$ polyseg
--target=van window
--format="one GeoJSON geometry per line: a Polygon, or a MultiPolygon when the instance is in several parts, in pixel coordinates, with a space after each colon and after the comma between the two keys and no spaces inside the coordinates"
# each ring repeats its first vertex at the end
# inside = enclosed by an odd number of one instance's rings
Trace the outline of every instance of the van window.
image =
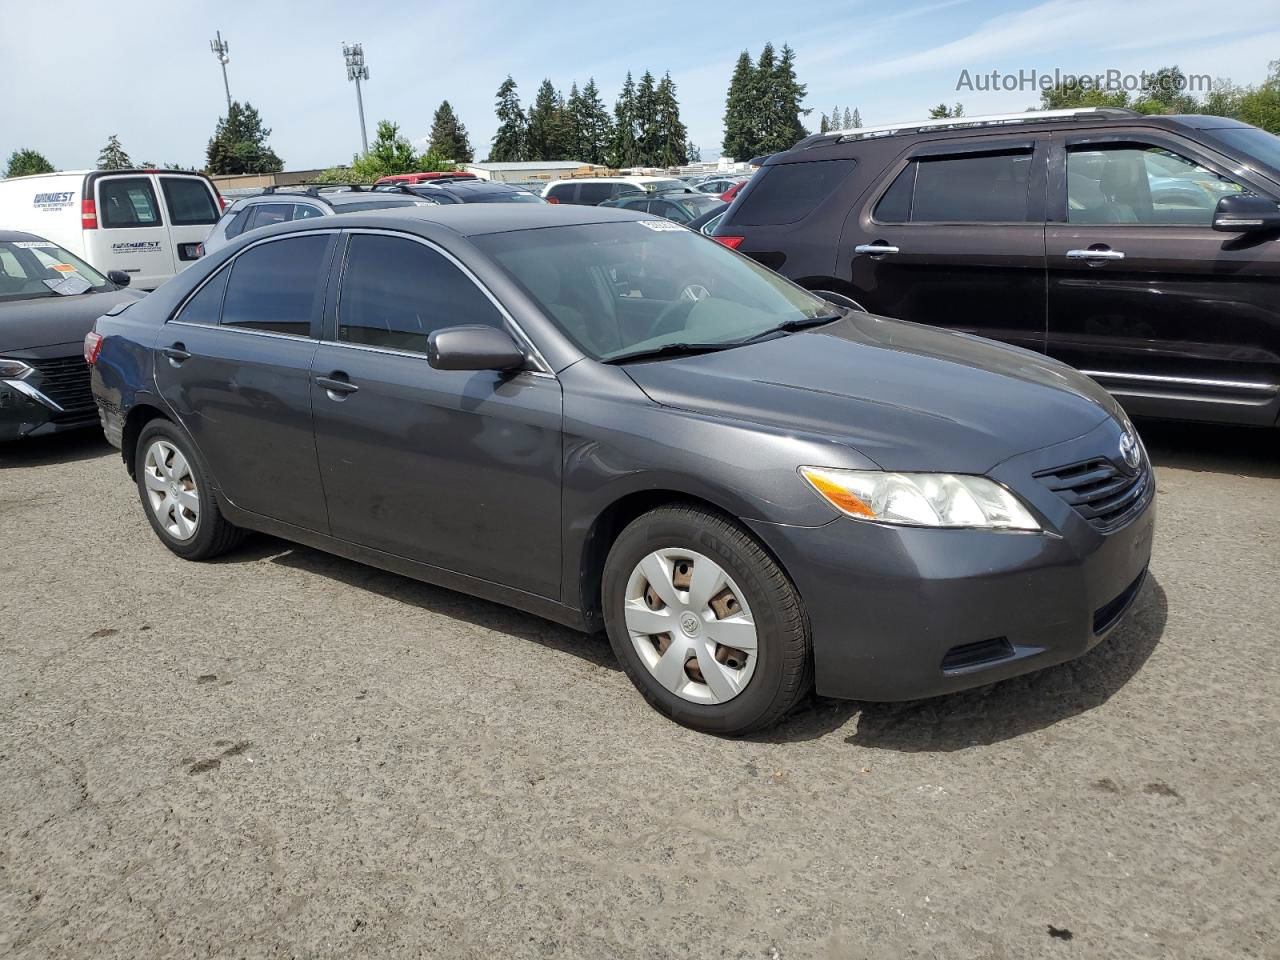
{"type": "Polygon", "coordinates": [[[99,214],[104,228],[132,228],[157,227],[162,225],[155,194],[150,179],[145,177],[131,178],[112,178],[99,181],[99,214]]]}
{"type": "Polygon", "coordinates": [[[209,188],[203,180],[195,177],[170,177],[161,176],[160,180],[172,225],[199,225],[215,223],[220,215],[209,188]]]}
{"type": "Polygon", "coordinates": [[[319,234],[278,240],[252,247],[235,259],[232,267],[221,318],[222,325],[308,337],[315,303],[321,288],[321,281],[330,235],[319,234]]]}
{"type": "Polygon", "coordinates": [[[443,327],[476,324],[500,327],[503,323],[502,315],[471,279],[441,254],[415,241],[386,236],[358,234],[351,237],[339,300],[337,339],[342,342],[367,345],[426,354],[428,334],[443,327]]]}
{"type": "Polygon", "coordinates": [[[794,223],[806,217],[833,192],[855,166],[854,159],[824,160],[769,166],[758,172],[732,221],[738,225],[762,225],[794,223]]]}
{"type": "Polygon", "coordinates": [[[574,192],[581,186],[587,186],[571,183],[553,185],[549,190],[547,194],[548,199],[554,199],[561,203],[574,203],[574,192]]]}
{"type": "Polygon", "coordinates": [[[606,183],[584,183],[579,185],[578,204],[596,205],[616,195],[614,184],[606,183]]]}
{"type": "Polygon", "coordinates": [[[1032,157],[1030,152],[1003,153],[946,157],[918,160],[910,222],[1026,222],[1028,218],[1028,181],[1032,157]]]}

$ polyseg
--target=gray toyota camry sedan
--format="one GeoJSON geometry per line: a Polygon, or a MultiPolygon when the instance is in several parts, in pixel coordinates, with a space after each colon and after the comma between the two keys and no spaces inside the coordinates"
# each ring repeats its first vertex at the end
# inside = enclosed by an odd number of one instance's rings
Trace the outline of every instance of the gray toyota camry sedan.
{"type": "Polygon", "coordinates": [[[299,221],[253,232],[200,261],[142,301],[113,308],[89,336],[93,388],[107,437],[119,446],[155,535],[177,556],[201,561],[233,548],[244,530],[257,530],[528,611],[587,632],[604,629],[625,672],[654,707],[681,724],[719,734],[742,734],[774,724],[807,693],[871,700],[922,698],[1009,677],[1082,655],[1115,628],[1141,588],[1151,552],[1154,480],[1141,442],[1116,402],[1088,378],[1041,355],[956,333],[845,310],[685,228],[644,214],[582,206],[453,205],[299,221]]]}

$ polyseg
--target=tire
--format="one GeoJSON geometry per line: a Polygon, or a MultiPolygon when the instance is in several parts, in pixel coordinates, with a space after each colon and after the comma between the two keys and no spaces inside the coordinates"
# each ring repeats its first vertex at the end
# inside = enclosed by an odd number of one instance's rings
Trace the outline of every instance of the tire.
{"type": "Polygon", "coordinates": [[[701,507],[673,505],[652,510],[626,526],[612,546],[601,578],[604,617],[611,646],[631,681],[655,709],[683,726],[717,735],[740,736],[765,729],[779,722],[809,691],[812,684],[811,639],[801,598],[785,572],[750,534],[731,519],[701,507]],[[754,628],[755,651],[731,645],[748,640],[746,625],[754,628]],[[695,572],[705,560],[706,578],[695,572]],[[713,602],[705,605],[700,600],[709,592],[713,602]],[[669,589],[666,600],[656,595],[669,589]],[[710,579],[717,572],[726,579],[710,579]]]}
{"type": "Polygon", "coordinates": [[[244,533],[225,520],[217,505],[210,474],[186,434],[171,421],[156,418],[144,426],[137,441],[134,473],[143,510],[160,541],[174,554],[188,560],[208,560],[234,548],[244,533]],[[181,503],[196,507],[180,506],[173,494],[180,489],[181,503]],[[158,508],[153,501],[160,497],[165,498],[164,506],[158,508]]]}

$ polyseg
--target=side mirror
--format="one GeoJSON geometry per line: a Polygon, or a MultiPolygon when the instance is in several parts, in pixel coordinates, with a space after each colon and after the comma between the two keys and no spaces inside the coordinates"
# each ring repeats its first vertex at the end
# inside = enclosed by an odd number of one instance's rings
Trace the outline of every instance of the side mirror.
{"type": "Polygon", "coordinates": [[[515,341],[506,330],[489,326],[468,325],[438,329],[428,336],[428,361],[433,368],[443,370],[514,370],[525,365],[525,356],[515,341]]]}
{"type": "Polygon", "coordinates": [[[124,287],[128,287],[131,282],[131,276],[127,273],[121,270],[110,270],[107,274],[107,279],[117,286],[124,287]]]}
{"type": "Polygon", "coordinates": [[[1221,197],[1216,207],[1211,227],[1216,231],[1232,233],[1253,233],[1280,230],[1280,204],[1262,197],[1240,194],[1221,197]]]}

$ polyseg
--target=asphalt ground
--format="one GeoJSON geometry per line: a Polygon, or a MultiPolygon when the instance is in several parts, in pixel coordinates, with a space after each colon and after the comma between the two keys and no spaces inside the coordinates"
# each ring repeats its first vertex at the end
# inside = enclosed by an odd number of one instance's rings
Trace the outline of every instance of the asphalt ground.
{"type": "Polygon", "coordinates": [[[1280,433],[1142,423],[1158,474],[1159,521],[1150,578],[1126,623],[1081,660],[997,685],[929,701],[884,705],[815,700],[770,734],[738,742],[694,734],[663,720],[630,687],[606,643],[507,609],[262,536],[217,563],[184,563],[155,540],[116,453],[91,433],[25,442],[0,454],[0,957],[882,958],[1280,957],[1280,831],[1275,788],[1280,779],[1280,433]]]}

